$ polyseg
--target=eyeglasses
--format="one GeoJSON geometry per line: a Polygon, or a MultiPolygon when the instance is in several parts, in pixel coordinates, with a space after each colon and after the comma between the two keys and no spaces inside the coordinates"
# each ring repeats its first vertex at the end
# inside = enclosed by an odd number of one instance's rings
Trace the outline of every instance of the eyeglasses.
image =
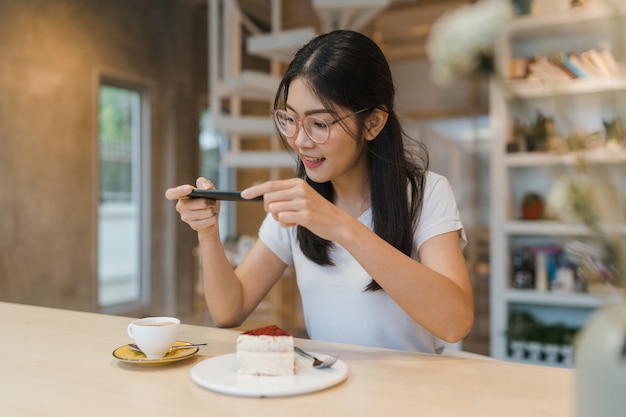
{"type": "Polygon", "coordinates": [[[332,125],[347,118],[368,110],[368,107],[346,115],[340,118],[330,121],[325,120],[317,116],[309,115],[302,118],[298,118],[289,114],[286,110],[279,109],[272,111],[275,123],[280,133],[289,139],[297,136],[300,126],[302,126],[307,136],[313,141],[319,144],[327,142],[330,136],[330,132],[332,125]]]}

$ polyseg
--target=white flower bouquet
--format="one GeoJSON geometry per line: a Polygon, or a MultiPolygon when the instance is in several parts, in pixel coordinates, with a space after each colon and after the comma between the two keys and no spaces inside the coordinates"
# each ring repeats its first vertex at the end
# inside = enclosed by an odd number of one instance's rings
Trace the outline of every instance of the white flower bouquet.
{"type": "Polygon", "coordinates": [[[431,78],[437,85],[446,86],[452,84],[459,76],[479,71],[487,63],[492,62],[494,51],[494,41],[497,35],[505,26],[512,17],[512,9],[509,1],[499,0],[481,0],[476,3],[460,6],[445,13],[433,24],[427,43],[427,52],[431,65],[431,78]]]}

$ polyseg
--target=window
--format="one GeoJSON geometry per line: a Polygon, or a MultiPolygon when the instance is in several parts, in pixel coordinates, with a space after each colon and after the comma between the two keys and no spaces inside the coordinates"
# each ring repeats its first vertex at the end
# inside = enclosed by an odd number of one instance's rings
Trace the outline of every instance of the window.
{"type": "Polygon", "coordinates": [[[222,141],[222,135],[213,128],[211,119],[211,115],[207,107],[201,112],[200,125],[200,130],[199,143],[201,152],[200,169],[200,175],[209,179],[219,188],[220,172],[219,166],[220,160],[220,148],[222,141]]]}
{"type": "MultiPolygon", "coordinates": [[[[228,148],[228,140],[226,136],[218,131],[213,127],[211,113],[209,109],[205,107],[201,112],[200,123],[199,146],[201,152],[200,157],[200,170],[199,175],[211,180],[217,189],[222,189],[226,190],[232,188],[230,184],[233,182],[233,174],[229,169],[220,165],[221,154],[228,148]]],[[[233,202],[222,201],[219,220],[220,224],[220,229],[225,237],[231,235],[235,229],[234,221],[236,217],[234,214],[235,206],[233,202]]]]}
{"type": "Polygon", "coordinates": [[[149,302],[149,256],[144,256],[147,252],[149,237],[147,203],[149,186],[142,187],[143,182],[148,183],[148,153],[147,104],[145,89],[129,86],[109,80],[103,80],[99,88],[98,127],[99,139],[99,174],[100,196],[98,218],[98,301],[101,308],[105,309],[114,306],[141,304],[149,302]]]}

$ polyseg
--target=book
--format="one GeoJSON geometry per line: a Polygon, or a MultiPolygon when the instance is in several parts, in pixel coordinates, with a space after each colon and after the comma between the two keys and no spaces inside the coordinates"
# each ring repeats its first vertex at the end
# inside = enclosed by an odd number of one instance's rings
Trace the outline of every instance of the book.
{"type": "Polygon", "coordinates": [[[584,70],[584,69],[579,66],[574,64],[568,55],[564,53],[560,53],[559,58],[563,65],[568,69],[578,78],[588,78],[589,76],[584,70]]]}
{"type": "Polygon", "coordinates": [[[568,55],[571,62],[576,66],[581,69],[587,74],[588,78],[596,78],[600,76],[599,72],[592,64],[585,60],[578,54],[573,53],[568,55]]]}
{"type": "Polygon", "coordinates": [[[608,77],[612,76],[611,71],[607,66],[604,60],[600,54],[594,49],[589,49],[581,54],[582,58],[586,60],[598,70],[600,76],[604,77],[608,77]]]}
{"type": "Polygon", "coordinates": [[[535,62],[531,64],[530,69],[535,74],[541,79],[552,82],[569,80],[573,78],[570,74],[566,72],[558,66],[550,62],[547,58],[542,56],[537,56],[535,62]]]}
{"type": "Polygon", "coordinates": [[[620,76],[620,71],[616,61],[611,51],[607,50],[600,50],[599,54],[605,63],[611,74],[611,76],[620,76]]]}
{"type": "Polygon", "coordinates": [[[548,62],[557,68],[569,77],[569,79],[576,79],[580,77],[569,68],[564,62],[560,54],[555,54],[557,55],[552,55],[547,57],[548,62]]]}

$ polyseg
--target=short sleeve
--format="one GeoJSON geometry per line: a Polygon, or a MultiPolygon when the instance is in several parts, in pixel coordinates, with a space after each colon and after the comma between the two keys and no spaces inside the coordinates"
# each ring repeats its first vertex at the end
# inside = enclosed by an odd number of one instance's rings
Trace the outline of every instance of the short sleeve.
{"type": "Polygon", "coordinates": [[[286,228],[281,226],[280,223],[275,220],[269,212],[263,221],[259,230],[259,239],[283,262],[288,265],[293,263],[292,245],[295,239],[295,227],[290,227],[286,228]]]}
{"type": "Polygon", "coordinates": [[[453,231],[459,231],[461,248],[465,247],[467,243],[467,238],[460,217],[453,190],[447,178],[432,172],[427,174],[425,191],[422,210],[416,232],[414,243],[416,251],[426,241],[435,236],[453,231]]]}

